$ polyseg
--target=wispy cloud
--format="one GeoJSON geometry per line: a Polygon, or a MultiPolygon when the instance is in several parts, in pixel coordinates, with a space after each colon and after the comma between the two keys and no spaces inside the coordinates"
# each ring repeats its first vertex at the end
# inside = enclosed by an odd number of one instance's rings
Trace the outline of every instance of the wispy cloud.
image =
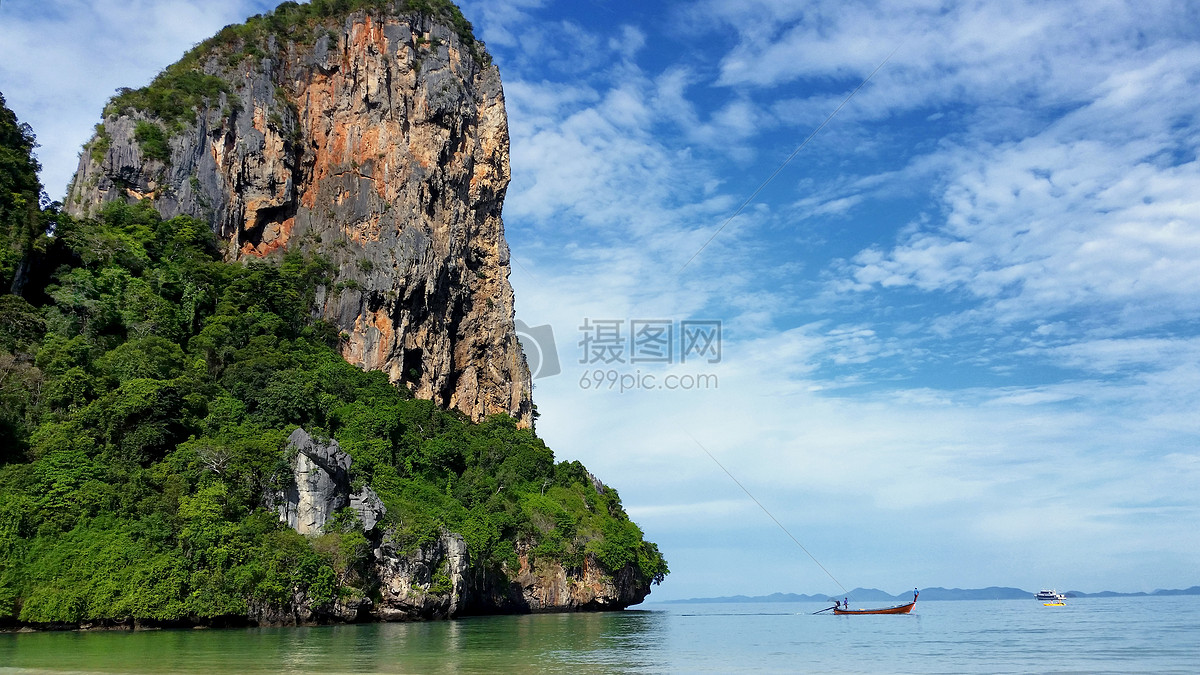
{"type": "Polygon", "coordinates": [[[1197,134],[1177,121],[1200,113],[1200,105],[1178,95],[1174,84],[1200,74],[1199,52],[1189,48],[1133,71],[1116,74],[1100,85],[1097,100],[1061,117],[1041,133],[1011,142],[960,147],[947,151],[946,160],[956,173],[940,191],[945,217],[910,231],[893,247],[876,246],[858,253],[846,266],[846,280],[855,288],[912,286],[923,291],[964,291],[986,303],[1000,322],[1047,320],[1085,306],[1090,314],[1085,320],[1125,323],[1136,329],[1177,320],[1196,313],[1200,257],[1200,200],[1192,189],[1200,177],[1200,165],[1195,160],[1197,134]],[[1129,88],[1142,89],[1144,96],[1130,96],[1129,88]]]}
{"type": "Polygon", "coordinates": [[[42,180],[49,195],[61,199],[77,167],[79,150],[90,137],[93,125],[99,121],[101,109],[118,87],[141,87],[193,45],[225,26],[274,6],[270,0],[214,0],[202,3],[191,0],[96,0],[55,0],[47,3],[4,2],[0,7],[0,89],[20,118],[33,126],[41,144],[38,155],[43,167],[42,180]]]}

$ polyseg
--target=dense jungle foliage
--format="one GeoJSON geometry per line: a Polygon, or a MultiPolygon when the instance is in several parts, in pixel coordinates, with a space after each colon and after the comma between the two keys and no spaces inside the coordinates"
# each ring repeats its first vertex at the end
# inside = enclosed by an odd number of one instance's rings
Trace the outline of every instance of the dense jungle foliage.
{"type": "Polygon", "coordinates": [[[475,425],[391,384],[383,373],[362,371],[340,358],[338,330],[313,316],[313,296],[331,277],[328,262],[292,253],[275,262],[226,263],[206,224],[183,216],[164,221],[149,204],[111,203],[96,220],[73,220],[51,206],[39,208],[33,133],[0,104],[0,279],[9,291],[23,263],[29,270],[17,291],[0,293],[0,623],[71,624],[88,621],[212,622],[246,615],[251,604],[283,604],[298,587],[320,607],[342,596],[371,596],[370,537],[347,512],[318,537],[299,536],[263,506],[264,497],[291,479],[284,439],[297,427],[337,440],[352,457],[353,482],[372,485],[388,509],[381,527],[401,550],[414,550],[445,529],[465,536],[473,564],[512,570],[518,540],[533,546],[532,557],[578,567],[592,554],[610,571],[632,565],[646,581],[661,581],[668,569],[656,547],[625,514],[614,489],[597,490],[579,462],[558,462],[538,437],[502,414],[475,425]]]}

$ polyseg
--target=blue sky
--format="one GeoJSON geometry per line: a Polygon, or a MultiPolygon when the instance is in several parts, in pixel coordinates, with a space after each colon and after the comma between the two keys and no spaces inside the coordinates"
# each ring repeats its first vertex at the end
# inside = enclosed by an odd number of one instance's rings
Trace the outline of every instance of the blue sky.
{"type": "MultiPolygon", "coordinates": [[[[896,593],[915,586],[1149,590],[1200,584],[1200,120],[1200,9],[1187,2],[807,2],[756,0],[645,3],[490,0],[462,4],[502,71],[512,134],[512,182],[504,209],[520,320],[553,329],[562,373],[535,380],[540,433],[562,458],[580,460],[621,493],[627,509],[668,555],[673,573],[651,598],[840,590],[696,445],[715,455],[845,587],[870,586],[896,593]],[[617,321],[627,349],[633,320],[671,326],[675,348],[670,363],[585,362],[581,325],[617,321]],[[687,321],[721,321],[721,360],[680,359],[677,337],[687,321]],[[784,161],[883,62],[876,75],[783,167],[784,161]],[[672,376],[707,387],[659,389],[672,376]],[[736,217],[730,216],[782,166],[736,217]]],[[[118,86],[140,86],[195,42],[272,4],[245,0],[27,3],[7,0],[0,7],[0,88],[19,117],[36,128],[48,192],[59,197],[105,100],[118,86]]]]}

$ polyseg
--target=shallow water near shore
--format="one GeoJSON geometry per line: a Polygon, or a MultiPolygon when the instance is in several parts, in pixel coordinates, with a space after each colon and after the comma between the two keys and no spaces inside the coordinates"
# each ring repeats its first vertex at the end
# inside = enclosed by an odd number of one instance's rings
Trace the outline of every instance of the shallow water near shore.
{"type": "Polygon", "coordinates": [[[651,604],[622,612],[474,618],[443,622],[292,628],[31,633],[0,635],[0,673],[579,673],[744,672],[895,673],[1191,673],[1200,659],[1200,596],[1068,600],[1066,607],[1046,607],[1033,600],[922,602],[911,615],[843,617],[811,614],[825,606],[811,603],[651,604]]]}

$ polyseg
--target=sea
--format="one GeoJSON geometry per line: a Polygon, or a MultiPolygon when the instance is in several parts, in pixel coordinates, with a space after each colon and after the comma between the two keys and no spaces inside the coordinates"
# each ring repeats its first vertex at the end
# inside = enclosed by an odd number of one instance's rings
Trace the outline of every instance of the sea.
{"type": "Polygon", "coordinates": [[[1200,673],[1200,596],[1068,599],[1064,607],[1046,607],[1036,600],[921,601],[910,615],[856,616],[813,614],[827,605],[809,603],[649,604],[619,612],[485,617],[436,622],[347,625],[317,627],[198,630],[49,632],[0,634],[0,673],[206,673],[745,673],[1200,673]]]}

